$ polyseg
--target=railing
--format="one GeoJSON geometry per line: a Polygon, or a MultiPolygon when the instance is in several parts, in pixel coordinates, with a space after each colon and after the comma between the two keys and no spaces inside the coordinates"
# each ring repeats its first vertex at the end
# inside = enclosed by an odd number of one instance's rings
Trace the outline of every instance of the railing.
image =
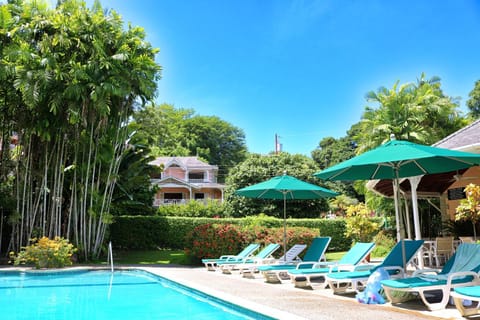
{"type": "Polygon", "coordinates": [[[223,201],[220,199],[162,199],[155,199],[153,202],[153,206],[156,207],[162,206],[164,205],[183,204],[185,204],[190,201],[203,202],[201,203],[207,204],[207,201],[210,200],[215,200],[219,202],[223,201]]]}
{"type": "Polygon", "coordinates": [[[108,247],[108,253],[107,260],[107,264],[110,264],[112,274],[114,272],[113,259],[113,255],[112,244],[110,240],[108,247]]]}

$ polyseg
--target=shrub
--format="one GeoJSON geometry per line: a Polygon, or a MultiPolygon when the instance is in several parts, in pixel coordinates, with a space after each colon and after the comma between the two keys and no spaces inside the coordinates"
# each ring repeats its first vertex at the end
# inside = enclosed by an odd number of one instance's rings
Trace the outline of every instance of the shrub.
{"type": "MultiPolygon", "coordinates": [[[[32,244],[23,248],[14,259],[14,265],[25,264],[34,264],[36,269],[45,268],[60,268],[66,266],[72,265],[72,256],[76,249],[68,240],[60,237],[56,237],[52,240],[47,237],[43,237],[39,239],[31,239],[32,244]]],[[[14,256],[13,252],[10,256],[14,256]]]]}
{"type": "Polygon", "coordinates": [[[374,238],[375,246],[375,247],[372,251],[372,256],[375,257],[385,257],[392,249],[395,246],[396,242],[394,238],[386,231],[381,230],[374,238]]]}
{"type": "Polygon", "coordinates": [[[185,251],[188,256],[199,260],[203,258],[216,258],[222,255],[229,254],[233,255],[240,251],[244,247],[247,242],[241,228],[237,226],[229,224],[205,224],[196,227],[189,233],[187,234],[185,242],[186,244],[185,251]]]}
{"type": "MultiPolygon", "coordinates": [[[[185,241],[185,236],[197,226],[205,224],[232,224],[242,226],[247,230],[258,222],[261,226],[282,229],[283,219],[267,217],[264,221],[261,217],[259,223],[256,218],[249,218],[246,223],[243,218],[201,218],[179,217],[153,216],[122,216],[120,217],[115,217],[115,221],[110,227],[110,240],[116,249],[153,249],[158,248],[183,249],[188,246],[185,241]],[[275,224],[272,219],[276,220],[275,224]]],[[[331,236],[332,239],[327,249],[329,251],[346,251],[352,246],[352,238],[344,236],[346,228],[345,219],[341,218],[335,219],[287,219],[287,230],[298,227],[309,229],[317,236],[331,236]]],[[[379,218],[372,218],[374,221],[379,218]]]]}
{"type": "Polygon", "coordinates": [[[375,233],[379,231],[380,225],[371,218],[371,213],[368,209],[362,202],[356,205],[352,205],[347,208],[346,229],[345,235],[352,238],[356,241],[363,242],[369,242],[373,237],[375,233]]]}
{"type": "MultiPolygon", "coordinates": [[[[247,228],[229,224],[204,224],[196,227],[186,236],[185,245],[185,252],[189,257],[198,262],[203,258],[216,258],[222,255],[235,254],[250,243],[258,243],[263,247],[271,243],[277,243],[283,245],[283,228],[269,228],[261,226],[247,228]]],[[[287,229],[287,249],[297,243],[302,243],[310,245],[314,237],[318,236],[318,233],[311,229],[295,227],[287,229]]],[[[274,254],[277,258],[283,254],[283,250],[279,250],[274,254]]]]}
{"type": "Polygon", "coordinates": [[[209,199],[204,202],[202,201],[189,201],[184,204],[175,204],[164,206],[160,206],[157,210],[157,214],[161,216],[189,217],[225,217],[226,215],[225,205],[218,201],[209,199]]]}

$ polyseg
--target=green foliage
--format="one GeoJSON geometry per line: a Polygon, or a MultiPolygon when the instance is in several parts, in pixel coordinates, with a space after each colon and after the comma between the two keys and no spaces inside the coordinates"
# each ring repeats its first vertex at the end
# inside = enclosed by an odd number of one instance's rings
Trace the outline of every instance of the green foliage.
{"type": "Polygon", "coordinates": [[[56,237],[52,240],[47,237],[43,237],[39,239],[31,239],[31,245],[24,247],[15,257],[12,251],[11,256],[14,260],[14,265],[25,264],[34,264],[36,269],[45,268],[59,268],[72,265],[72,256],[76,250],[72,244],[66,239],[60,237],[56,237]]]}
{"type": "Polygon", "coordinates": [[[395,239],[387,232],[386,232],[382,230],[373,238],[374,243],[375,241],[375,246],[371,254],[374,257],[385,257],[391,250],[395,245],[396,243],[395,239]]]}
{"type": "Polygon", "coordinates": [[[466,198],[461,200],[459,205],[457,206],[456,210],[455,221],[462,221],[468,220],[472,222],[474,238],[476,239],[476,230],[475,225],[480,219],[480,185],[470,184],[465,187],[464,191],[466,195],[466,198]]]}
{"type": "MultiPolygon", "coordinates": [[[[273,243],[283,244],[283,237],[284,235],[283,228],[268,228],[260,226],[248,228],[230,224],[206,224],[198,226],[186,235],[185,248],[185,253],[198,261],[203,258],[216,258],[222,255],[231,254],[235,254],[250,243],[259,243],[262,247],[268,244],[273,243]]],[[[315,232],[306,228],[289,228],[287,231],[287,248],[295,244],[300,243],[311,244],[314,237],[319,235],[315,232]]],[[[282,250],[276,252],[277,258],[283,254],[282,250]]]]}
{"type": "Polygon", "coordinates": [[[470,93],[469,94],[469,98],[466,102],[466,104],[470,111],[470,116],[475,119],[478,119],[480,116],[480,80],[476,80],[474,87],[470,93]]]}
{"type": "MultiPolygon", "coordinates": [[[[351,136],[352,128],[346,137],[336,139],[332,137],[328,137],[321,140],[317,148],[311,152],[312,158],[318,165],[321,170],[329,167],[341,162],[349,159],[355,156],[356,144],[353,139],[355,139],[351,136]]],[[[345,196],[356,198],[360,198],[353,186],[353,182],[345,181],[330,181],[325,183],[326,187],[330,189],[335,190],[345,196]]]]}
{"type": "Polygon", "coordinates": [[[207,201],[189,201],[184,204],[176,204],[161,206],[157,208],[157,214],[161,216],[191,217],[204,217],[215,218],[226,217],[225,204],[215,200],[207,199],[207,201]]]}
{"type": "MultiPolygon", "coordinates": [[[[286,173],[299,179],[305,181],[319,185],[318,181],[313,177],[313,173],[318,172],[318,167],[313,160],[305,156],[297,154],[295,155],[283,152],[275,155],[273,154],[267,156],[256,154],[250,154],[247,159],[235,167],[230,173],[226,181],[227,187],[225,191],[225,198],[227,205],[227,209],[231,217],[241,217],[263,213],[270,216],[279,217],[283,217],[283,201],[273,200],[252,199],[236,195],[234,192],[241,188],[264,181],[276,176],[286,173]]],[[[321,213],[328,211],[328,204],[326,199],[320,199],[318,200],[289,200],[286,207],[287,217],[310,217],[308,218],[320,217],[321,213]]]]}
{"type": "Polygon", "coordinates": [[[218,181],[224,181],[229,169],[245,159],[247,151],[244,131],[215,116],[205,116],[195,115],[194,109],[175,109],[172,105],[162,104],[157,106],[152,105],[138,111],[134,115],[135,123],[131,125],[138,130],[139,135],[146,140],[156,156],[190,156],[195,155],[203,159],[208,163],[219,166],[218,181]]]}
{"type": "Polygon", "coordinates": [[[356,205],[352,205],[347,208],[346,227],[345,235],[352,238],[356,241],[361,242],[370,242],[375,234],[379,231],[380,225],[375,221],[371,219],[373,213],[362,202],[356,205]]]}
{"type": "Polygon", "coordinates": [[[459,102],[443,94],[439,77],[434,77],[426,80],[423,73],[416,83],[399,84],[398,80],[391,89],[382,87],[377,90],[367,93],[366,100],[375,106],[367,106],[363,115],[360,129],[357,135],[356,140],[359,146],[358,152],[364,152],[384,143],[390,138],[390,134],[395,134],[396,138],[422,144],[430,145],[461,128],[466,124],[465,119],[460,117],[459,102]]]}
{"type": "Polygon", "coordinates": [[[233,255],[240,251],[248,241],[240,226],[228,224],[205,224],[196,227],[186,235],[185,246],[185,251],[187,255],[200,259],[205,258],[216,258],[222,255],[230,254],[233,255]]]}
{"type": "MultiPolygon", "coordinates": [[[[14,132],[18,134],[18,152],[15,159],[15,172],[10,172],[16,179],[14,186],[23,190],[14,190],[17,211],[25,218],[10,227],[13,233],[11,244],[15,251],[26,244],[31,234],[38,228],[44,234],[68,235],[86,258],[94,258],[100,253],[107,225],[111,219],[110,211],[114,185],[118,180],[128,196],[132,194],[117,174],[120,160],[128,138],[127,125],[134,108],[154,98],[161,68],[154,60],[158,51],[149,44],[142,27],[124,26],[121,16],[111,10],[103,10],[98,3],[90,10],[82,0],[62,0],[52,9],[43,1],[9,1],[1,6],[0,67],[0,104],[1,112],[0,131],[2,140],[14,132]]],[[[130,201],[129,208],[135,203],[130,201]]]]}
{"type": "Polygon", "coordinates": [[[112,214],[117,215],[152,215],[156,212],[152,207],[152,200],[157,190],[157,187],[152,187],[150,179],[152,175],[160,174],[160,167],[149,165],[149,162],[154,159],[149,154],[150,150],[139,141],[138,142],[134,134],[130,141],[129,147],[125,150],[122,156],[118,172],[118,177],[115,184],[114,192],[112,198],[112,214]]]}
{"type": "Polygon", "coordinates": [[[283,220],[268,216],[262,213],[261,214],[253,216],[248,216],[242,219],[242,224],[246,227],[264,226],[265,227],[279,227],[283,224],[282,223],[283,220]]]}
{"type": "MultiPolygon", "coordinates": [[[[211,224],[230,224],[237,225],[245,230],[255,230],[255,232],[262,232],[267,229],[269,235],[275,234],[276,240],[283,242],[283,219],[277,219],[276,224],[271,218],[259,219],[260,225],[256,226],[252,224],[252,218],[224,218],[220,219],[212,218],[171,217],[159,216],[123,216],[116,217],[114,222],[110,227],[110,239],[116,249],[155,249],[159,248],[182,249],[186,247],[185,236],[200,225],[211,224]]],[[[351,247],[352,239],[344,236],[345,230],[345,219],[287,219],[287,230],[290,239],[297,239],[297,233],[304,234],[311,234],[317,236],[332,236],[328,251],[345,251],[351,247]]],[[[258,234],[247,239],[253,242],[258,234]]]]}

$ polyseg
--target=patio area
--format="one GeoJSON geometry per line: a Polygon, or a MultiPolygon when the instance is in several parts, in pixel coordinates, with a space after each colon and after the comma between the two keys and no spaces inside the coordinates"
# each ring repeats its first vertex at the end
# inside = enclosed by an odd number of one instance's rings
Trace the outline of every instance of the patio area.
{"type": "Polygon", "coordinates": [[[330,289],[319,289],[311,290],[295,288],[288,281],[281,284],[270,284],[264,283],[263,278],[249,279],[242,278],[239,274],[225,275],[218,272],[210,272],[203,268],[149,266],[140,268],[172,280],[249,309],[260,312],[278,319],[380,319],[402,320],[421,319],[463,319],[455,307],[450,305],[444,310],[432,312],[427,310],[420,300],[414,300],[399,306],[393,306],[389,304],[381,305],[367,305],[356,302],[354,294],[346,295],[334,295],[330,289]]]}

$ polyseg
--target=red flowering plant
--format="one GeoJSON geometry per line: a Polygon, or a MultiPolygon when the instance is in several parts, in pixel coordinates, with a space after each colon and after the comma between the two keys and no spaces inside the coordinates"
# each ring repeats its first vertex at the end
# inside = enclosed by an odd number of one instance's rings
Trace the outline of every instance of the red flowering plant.
{"type": "MultiPolygon", "coordinates": [[[[310,245],[314,238],[319,236],[318,233],[313,230],[308,228],[298,227],[288,227],[287,230],[287,250],[291,247],[296,244],[305,244],[310,245]]],[[[275,242],[283,245],[283,235],[284,231],[283,228],[276,228],[270,230],[270,236],[271,242],[275,242]]]]}
{"type": "Polygon", "coordinates": [[[187,255],[195,259],[210,258],[216,258],[222,255],[232,254],[233,255],[238,253],[244,247],[247,242],[241,227],[229,224],[205,224],[196,227],[192,232],[188,233],[185,240],[185,251],[187,255]]]}

